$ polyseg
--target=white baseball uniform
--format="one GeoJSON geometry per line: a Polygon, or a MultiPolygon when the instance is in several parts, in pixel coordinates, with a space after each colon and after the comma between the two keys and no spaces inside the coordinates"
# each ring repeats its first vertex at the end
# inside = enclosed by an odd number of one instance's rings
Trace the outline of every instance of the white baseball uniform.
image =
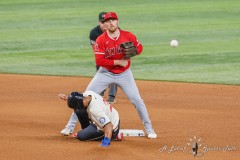
{"type": "Polygon", "coordinates": [[[92,98],[91,102],[90,102],[88,107],[87,110],[89,117],[98,127],[99,129],[103,129],[105,125],[111,122],[113,125],[113,129],[115,129],[118,127],[119,121],[119,115],[117,111],[106,101],[98,94],[92,91],[85,91],[83,94],[84,97],[91,96],[92,98]]]}

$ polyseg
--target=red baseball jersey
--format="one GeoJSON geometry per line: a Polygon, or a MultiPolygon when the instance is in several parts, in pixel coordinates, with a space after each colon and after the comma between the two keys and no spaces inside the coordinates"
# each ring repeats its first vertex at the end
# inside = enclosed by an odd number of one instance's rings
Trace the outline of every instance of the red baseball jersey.
{"type": "Polygon", "coordinates": [[[143,49],[142,45],[137,39],[135,35],[130,32],[122,30],[119,29],[120,33],[118,37],[114,38],[113,38],[106,32],[105,32],[100,36],[97,38],[96,43],[94,49],[95,55],[96,65],[101,66],[105,68],[109,71],[116,74],[122,73],[130,67],[130,59],[128,59],[128,64],[126,67],[118,66],[120,65],[114,66],[114,60],[120,60],[124,59],[125,55],[121,50],[120,45],[122,43],[131,41],[136,47],[138,54],[140,54],[141,53],[143,49]]]}

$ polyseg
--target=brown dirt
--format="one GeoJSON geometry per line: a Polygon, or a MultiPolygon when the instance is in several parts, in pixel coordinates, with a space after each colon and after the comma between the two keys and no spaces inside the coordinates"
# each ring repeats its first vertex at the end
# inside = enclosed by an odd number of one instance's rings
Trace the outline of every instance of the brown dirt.
{"type": "MultiPolygon", "coordinates": [[[[125,137],[125,140],[121,142],[112,142],[110,148],[102,148],[99,146],[100,142],[82,142],[72,138],[60,135],[60,132],[66,124],[72,111],[66,107],[66,103],[57,98],[59,93],[69,93],[72,91],[84,91],[91,78],[71,77],[37,76],[23,75],[0,74],[0,106],[1,110],[0,115],[0,159],[5,160],[16,159],[20,160],[41,159],[69,159],[110,160],[117,159],[156,160],[161,159],[168,160],[172,159],[179,160],[194,159],[192,154],[186,152],[188,147],[183,151],[179,150],[188,144],[190,138],[197,137],[203,145],[199,147],[198,159],[229,159],[234,160],[240,158],[240,97],[240,86],[183,83],[179,83],[148,81],[136,81],[139,88],[140,93],[146,104],[155,130],[158,135],[157,139],[152,140],[145,137],[125,137]],[[216,149],[203,153],[205,147],[216,149]],[[175,146],[176,151],[169,153],[170,149],[175,146]],[[233,151],[224,151],[227,148],[233,151]],[[164,146],[167,147],[164,151],[164,146]]],[[[121,128],[128,129],[143,129],[143,126],[134,108],[120,89],[117,95],[117,101],[113,106],[119,111],[121,122],[121,128]]],[[[76,131],[81,128],[78,123],[76,131]]]]}

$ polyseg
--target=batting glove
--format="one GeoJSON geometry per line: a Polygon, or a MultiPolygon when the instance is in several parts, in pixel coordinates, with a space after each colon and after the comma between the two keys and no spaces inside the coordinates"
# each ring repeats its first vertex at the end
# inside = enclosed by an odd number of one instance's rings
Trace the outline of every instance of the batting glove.
{"type": "Polygon", "coordinates": [[[108,137],[104,137],[104,140],[103,138],[101,146],[104,147],[108,147],[110,144],[110,139],[108,137]]]}

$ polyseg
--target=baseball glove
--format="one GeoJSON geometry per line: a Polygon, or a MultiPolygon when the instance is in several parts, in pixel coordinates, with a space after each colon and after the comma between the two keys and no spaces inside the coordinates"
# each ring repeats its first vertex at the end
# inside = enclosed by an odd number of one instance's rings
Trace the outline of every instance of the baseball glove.
{"type": "Polygon", "coordinates": [[[132,42],[125,42],[121,44],[120,43],[120,48],[121,48],[123,53],[125,53],[125,58],[128,59],[137,55],[137,50],[135,46],[134,46],[132,42]]]}

